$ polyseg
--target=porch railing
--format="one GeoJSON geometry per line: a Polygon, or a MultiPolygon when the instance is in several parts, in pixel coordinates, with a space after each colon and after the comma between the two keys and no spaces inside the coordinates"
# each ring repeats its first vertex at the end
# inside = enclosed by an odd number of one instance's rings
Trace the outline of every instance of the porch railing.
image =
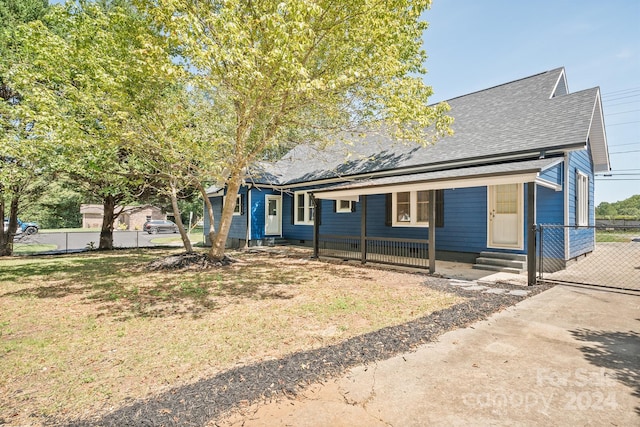
{"type": "Polygon", "coordinates": [[[429,268],[428,251],[428,240],[424,239],[393,238],[349,236],[332,235],[319,235],[318,244],[318,256],[337,258],[345,260],[359,260],[363,262],[369,262],[421,268],[429,268]],[[364,251],[362,250],[364,241],[364,251]]]}

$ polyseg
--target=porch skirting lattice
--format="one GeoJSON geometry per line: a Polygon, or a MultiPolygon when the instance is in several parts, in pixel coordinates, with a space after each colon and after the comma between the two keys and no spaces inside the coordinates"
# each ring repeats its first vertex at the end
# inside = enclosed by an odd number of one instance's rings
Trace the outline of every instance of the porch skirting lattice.
{"type": "Polygon", "coordinates": [[[397,265],[418,268],[429,268],[428,240],[423,239],[392,238],[351,236],[329,235],[320,235],[318,242],[318,256],[347,260],[358,260],[364,263],[368,262],[397,265]]]}

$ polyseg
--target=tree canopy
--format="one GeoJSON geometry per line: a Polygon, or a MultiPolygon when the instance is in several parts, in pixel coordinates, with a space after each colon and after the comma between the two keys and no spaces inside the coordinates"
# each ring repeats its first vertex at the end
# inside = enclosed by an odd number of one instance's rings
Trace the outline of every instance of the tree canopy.
{"type": "Polygon", "coordinates": [[[620,217],[627,217],[635,219],[640,219],[640,194],[636,194],[624,200],[611,203],[607,202],[601,202],[596,208],[596,217],[607,217],[611,218],[620,217]]]}
{"type": "Polygon", "coordinates": [[[211,152],[226,154],[217,161],[227,173],[222,178],[227,189],[219,229],[211,236],[213,244],[210,256],[219,260],[223,255],[238,190],[252,162],[263,159],[284,145],[288,147],[319,139],[342,130],[372,130],[384,126],[387,132],[400,139],[411,139],[425,144],[449,133],[451,118],[446,115],[448,105],[429,106],[428,99],[433,90],[423,81],[425,53],[422,49],[421,35],[428,25],[419,17],[430,5],[430,0],[396,0],[385,2],[369,0],[282,1],[266,0],[259,2],[240,0],[202,2],[194,0],[139,0],[138,3],[167,37],[187,67],[196,73],[196,85],[211,94],[213,104],[220,113],[215,120],[219,128],[211,152]]]}

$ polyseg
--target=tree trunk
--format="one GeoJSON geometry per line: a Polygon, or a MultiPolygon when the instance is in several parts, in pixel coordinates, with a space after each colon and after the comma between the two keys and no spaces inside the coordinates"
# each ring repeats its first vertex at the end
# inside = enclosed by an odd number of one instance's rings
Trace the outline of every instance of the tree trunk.
{"type": "Polygon", "coordinates": [[[181,236],[185,249],[187,253],[192,253],[193,249],[189,237],[188,232],[185,231],[184,225],[181,219],[179,207],[178,208],[177,190],[175,182],[172,180],[170,180],[171,194],[171,199],[172,207],[174,214],[174,218],[181,236]]]}
{"type": "Polygon", "coordinates": [[[114,222],[118,215],[115,214],[115,208],[116,202],[115,197],[111,195],[106,195],[103,200],[103,220],[101,228],[100,236],[99,249],[109,250],[113,249],[113,230],[114,222]]]}
{"type": "Polygon", "coordinates": [[[215,235],[216,230],[215,229],[214,219],[215,219],[212,205],[210,200],[207,195],[206,190],[202,183],[198,182],[198,188],[203,198],[205,206],[205,214],[207,215],[209,222],[209,241],[213,242],[215,235]]]}
{"type": "MultiPolygon", "coordinates": [[[[17,217],[19,202],[19,196],[12,194],[10,201],[9,218],[8,228],[6,232],[4,230],[5,206],[4,197],[0,197],[2,199],[0,202],[0,216],[3,220],[3,225],[2,232],[0,236],[0,256],[9,256],[13,255],[13,240],[17,230],[18,225],[17,221],[17,217]]],[[[2,196],[1,192],[0,196],[2,196]]]]}
{"type": "Polygon", "coordinates": [[[237,197],[241,182],[240,172],[234,172],[227,182],[227,191],[223,199],[223,207],[218,231],[213,235],[211,248],[208,255],[211,260],[218,261],[222,260],[224,256],[226,241],[229,233],[235,207],[237,197]]]}

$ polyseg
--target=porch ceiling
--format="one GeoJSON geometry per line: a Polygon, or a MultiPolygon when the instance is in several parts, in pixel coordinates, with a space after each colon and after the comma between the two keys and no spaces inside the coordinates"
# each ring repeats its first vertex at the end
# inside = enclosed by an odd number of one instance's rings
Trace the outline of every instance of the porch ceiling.
{"type": "Polygon", "coordinates": [[[434,190],[532,182],[536,182],[541,172],[561,162],[563,158],[550,158],[533,160],[453,169],[355,181],[326,188],[314,192],[314,197],[319,199],[346,200],[359,200],[359,195],[367,195],[416,190],[434,190]]]}

